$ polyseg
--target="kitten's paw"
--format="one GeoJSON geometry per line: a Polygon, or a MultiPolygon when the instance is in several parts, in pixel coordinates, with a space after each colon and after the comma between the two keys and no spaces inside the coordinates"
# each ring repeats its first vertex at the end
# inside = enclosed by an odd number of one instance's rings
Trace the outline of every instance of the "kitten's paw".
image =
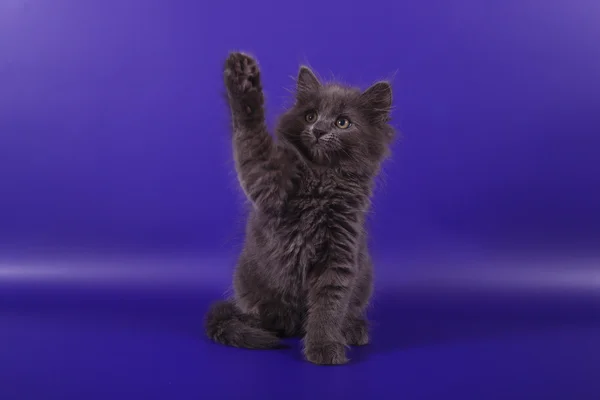
{"type": "Polygon", "coordinates": [[[344,343],[329,342],[323,343],[309,343],[311,342],[305,344],[304,353],[306,360],[312,363],[320,365],[340,365],[345,364],[349,361],[346,355],[344,343]]]}
{"type": "Polygon", "coordinates": [[[277,302],[266,302],[258,306],[260,318],[263,328],[272,332],[276,332],[279,337],[292,337],[299,334],[303,316],[301,313],[291,307],[286,307],[277,302]]]}
{"type": "Polygon", "coordinates": [[[239,52],[234,52],[230,54],[225,63],[225,69],[224,74],[226,87],[231,95],[240,95],[252,92],[261,92],[260,72],[256,60],[249,55],[239,52]]]}
{"type": "Polygon", "coordinates": [[[369,342],[369,338],[368,325],[367,321],[361,318],[362,319],[353,319],[348,321],[343,331],[344,336],[346,341],[348,345],[359,346],[367,345],[369,342]]]}

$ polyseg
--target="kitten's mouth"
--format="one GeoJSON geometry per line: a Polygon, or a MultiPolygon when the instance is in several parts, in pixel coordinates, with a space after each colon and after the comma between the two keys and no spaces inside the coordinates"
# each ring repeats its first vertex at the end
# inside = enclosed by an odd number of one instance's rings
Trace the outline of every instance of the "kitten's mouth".
{"type": "Polygon", "coordinates": [[[329,159],[328,152],[329,145],[327,135],[318,138],[306,131],[301,135],[295,136],[293,140],[298,151],[307,159],[318,164],[327,164],[329,159]]]}
{"type": "Polygon", "coordinates": [[[314,137],[314,142],[317,143],[322,143],[327,142],[331,139],[332,135],[331,133],[328,133],[324,135],[319,137],[312,136],[314,137]]]}

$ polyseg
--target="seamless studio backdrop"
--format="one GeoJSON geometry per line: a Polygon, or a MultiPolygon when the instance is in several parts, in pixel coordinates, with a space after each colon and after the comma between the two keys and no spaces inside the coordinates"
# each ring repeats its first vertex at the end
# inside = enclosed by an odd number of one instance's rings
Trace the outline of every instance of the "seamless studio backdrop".
{"type": "Polygon", "coordinates": [[[418,1],[381,1],[225,2],[114,0],[5,0],[0,3],[0,399],[122,399],[321,398],[335,392],[339,398],[468,399],[600,399],[600,323],[600,5],[596,0],[418,1]],[[209,303],[227,294],[244,230],[243,196],[234,173],[227,110],[223,98],[222,65],[230,49],[255,54],[261,65],[270,126],[289,101],[299,64],[309,64],[319,75],[364,87],[381,78],[394,80],[394,124],[401,133],[378,184],[370,225],[377,286],[370,316],[373,321],[372,345],[350,351],[351,364],[338,368],[317,367],[302,361],[298,340],[285,350],[256,352],[218,346],[205,339],[201,321],[209,303]]]}

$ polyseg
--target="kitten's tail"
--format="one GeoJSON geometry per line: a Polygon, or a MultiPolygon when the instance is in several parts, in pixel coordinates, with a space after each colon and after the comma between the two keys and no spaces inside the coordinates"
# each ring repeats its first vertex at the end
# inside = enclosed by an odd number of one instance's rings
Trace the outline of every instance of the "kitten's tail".
{"type": "Polygon", "coordinates": [[[210,308],[205,319],[205,327],[207,335],[215,342],[230,346],[251,349],[267,349],[279,347],[280,341],[276,335],[260,327],[260,320],[253,316],[244,314],[230,301],[220,301],[213,304],[210,308]]]}

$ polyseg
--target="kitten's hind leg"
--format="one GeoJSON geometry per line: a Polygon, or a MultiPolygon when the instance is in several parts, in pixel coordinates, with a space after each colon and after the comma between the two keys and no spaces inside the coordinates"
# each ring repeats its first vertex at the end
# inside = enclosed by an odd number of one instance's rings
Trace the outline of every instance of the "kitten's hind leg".
{"type": "Polygon", "coordinates": [[[272,333],[262,328],[259,319],[251,315],[243,313],[232,301],[218,301],[212,305],[205,317],[205,327],[207,336],[217,343],[235,347],[254,349],[263,349],[276,348],[280,346],[279,339],[272,333]]]}
{"type": "Polygon", "coordinates": [[[259,314],[261,322],[261,326],[265,329],[276,334],[281,338],[300,336],[302,328],[303,314],[295,305],[282,301],[270,301],[262,303],[259,307],[259,314]]]}
{"type": "Polygon", "coordinates": [[[344,325],[343,332],[347,345],[360,346],[367,345],[369,342],[369,329],[367,320],[361,316],[357,317],[353,316],[349,316],[346,320],[344,325]]]}
{"type": "Polygon", "coordinates": [[[348,345],[357,346],[362,346],[369,343],[369,324],[366,315],[366,309],[373,291],[372,274],[373,267],[365,244],[363,241],[363,248],[359,260],[359,274],[358,283],[353,292],[353,297],[351,301],[342,331],[348,345]]]}

